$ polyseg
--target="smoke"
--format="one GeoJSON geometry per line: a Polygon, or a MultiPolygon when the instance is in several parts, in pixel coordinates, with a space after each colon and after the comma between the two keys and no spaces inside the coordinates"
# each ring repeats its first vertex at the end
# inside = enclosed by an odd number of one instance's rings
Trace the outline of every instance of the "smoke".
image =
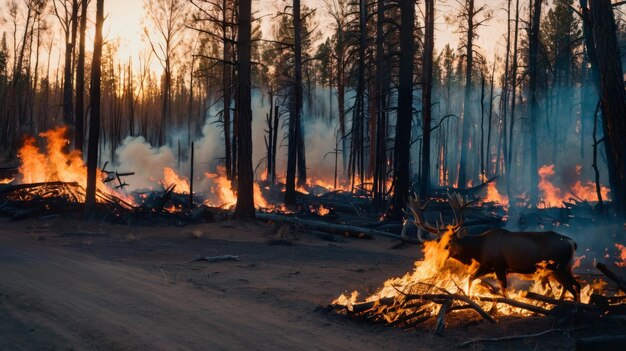
{"type": "MultiPolygon", "coordinates": [[[[115,151],[115,160],[112,167],[121,172],[135,172],[135,174],[124,179],[129,184],[126,191],[156,190],[161,189],[164,176],[164,167],[172,168],[180,175],[188,178],[190,174],[190,155],[186,131],[171,130],[167,132],[170,136],[179,135],[169,140],[182,140],[180,155],[177,147],[167,146],[157,147],[151,144],[142,136],[125,138],[122,143],[115,151]]],[[[335,161],[334,157],[336,126],[330,122],[329,113],[333,112],[324,104],[318,105],[310,104],[305,107],[302,120],[303,124],[308,175],[314,178],[333,179],[335,161]]],[[[216,123],[218,111],[223,107],[216,103],[208,112],[201,136],[194,140],[194,192],[202,192],[209,193],[215,190],[215,181],[205,175],[220,173],[217,166],[224,165],[225,153],[223,127],[221,123],[216,123]]],[[[253,148],[253,165],[257,179],[264,177],[267,151],[265,141],[267,125],[266,116],[269,111],[269,100],[256,88],[252,95],[252,105],[253,115],[252,126],[253,148]]],[[[281,179],[286,169],[287,150],[286,135],[288,114],[282,114],[278,137],[277,162],[277,173],[281,179]]],[[[317,87],[312,93],[313,101],[324,96],[328,100],[329,90],[317,87]]],[[[103,154],[103,161],[107,161],[108,152],[103,154]]]]}
{"type": "Polygon", "coordinates": [[[132,191],[148,189],[153,189],[158,186],[158,182],[163,179],[163,171],[165,167],[176,168],[176,158],[172,149],[166,146],[159,148],[154,147],[146,141],[144,137],[127,137],[116,151],[116,157],[115,168],[123,172],[129,171],[136,173],[129,177],[127,181],[129,185],[126,189],[132,191]]]}

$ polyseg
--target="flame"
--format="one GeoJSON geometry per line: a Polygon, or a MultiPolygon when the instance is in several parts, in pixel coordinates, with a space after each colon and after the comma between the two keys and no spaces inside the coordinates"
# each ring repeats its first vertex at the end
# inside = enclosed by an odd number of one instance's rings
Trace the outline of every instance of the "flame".
{"type": "Polygon", "coordinates": [[[270,207],[270,205],[263,196],[260,187],[256,182],[253,189],[254,191],[254,197],[255,207],[260,208],[266,208],[270,207]]]}
{"type": "Polygon", "coordinates": [[[8,184],[15,180],[15,178],[0,178],[0,184],[8,184]]]}
{"type": "MultiPolygon", "coordinates": [[[[70,143],[65,136],[67,128],[64,126],[38,134],[46,140],[46,148],[45,153],[41,152],[36,144],[36,139],[31,137],[27,137],[23,145],[18,152],[18,157],[20,158],[19,175],[20,173],[19,181],[22,183],[42,183],[56,181],[69,182],[75,182],[86,189],[87,177],[87,169],[80,152],[75,150],[68,153],[65,150],[70,143]]],[[[118,197],[129,203],[133,203],[132,198],[116,191],[108,187],[103,181],[103,173],[98,170],[98,176],[96,180],[96,186],[97,190],[109,195],[118,197]]],[[[79,196],[78,201],[84,202],[84,194],[79,196]]]]}
{"type": "MultiPolygon", "coordinates": [[[[558,188],[548,179],[555,175],[555,164],[550,165],[544,165],[539,168],[538,172],[540,179],[538,186],[539,189],[542,193],[542,198],[543,202],[546,207],[564,207],[563,201],[571,201],[570,198],[578,198],[582,200],[596,202],[598,201],[596,190],[596,184],[588,180],[584,183],[581,181],[576,181],[569,192],[565,193],[559,188],[558,188]]],[[[601,185],[601,194],[603,199],[607,199],[610,191],[607,187],[601,185]]]]}
{"type": "Polygon", "coordinates": [[[621,261],[619,262],[615,262],[616,265],[620,267],[626,267],[626,246],[623,245],[618,243],[614,243],[615,247],[619,250],[620,254],[619,258],[620,258],[621,261]]]}
{"type": "Polygon", "coordinates": [[[316,208],[315,206],[311,205],[310,207],[311,213],[316,214],[320,216],[325,216],[329,214],[330,213],[330,209],[326,208],[322,205],[318,205],[320,206],[316,208]]]}
{"type": "MultiPolygon", "coordinates": [[[[449,225],[447,230],[438,241],[429,241],[424,244],[423,251],[424,259],[415,262],[413,271],[407,273],[402,277],[389,279],[373,294],[361,300],[357,291],[342,294],[331,303],[342,306],[351,312],[356,303],[371,302],[377,303],[391,299],[401,304],[405,295],[410,294],[437,294],[443,291],[453,294],[466,295],[479,305],[483,310],[500,315],[513,315],[522,316],[531,315],[529,311],[507,305],[481,300],[481,297],[493,297],[492,287],[479,280],[472,283],[471,290],[467,291],[469,280],[472,274],[478,267],[478,263],[474,261],[471,265],[465,265],[452,258],[446,248],[454,234],[449,225]]],[[[541,302],[525,298],[527,290],[536,293],[555,298],[560,294],[560,289],[551,289],[559,285],[551,280],[550,273],[545,267],[548,263],[546,261],[543,265],[539,265],[534,275],[509,275],[509,282],[510,286],[507,291],[508,297],[531,305],[542,306],[541,302]],[[531,285],[526,290],[517,290],[514,286],[524,280],[531,285]]],[[[439,305],[425,300],[425,305],[421,304],[417,307],[402,306],[398,308],[378,309],[385,321],[390,323],[419,310],[425,311],[434,317],[439,311],[439,305]]],[[[581,301],[587,304],[592,293],[598,291],[602,288],[600,282],[592,285],[586,285],[581,292],[581,301]]]]}
{"type": "Polygon", "coordinates": [[[501,195],[498,190],[496,185],[496,181],[488,183],[487,188],[487,194],[483,201],[486,202],[494,202],[506,207],[509,205],[509,200],[507,195],[501,195]]]}
{"type": "Polygon", "coordinates": [[[164,186],[169,187],[173,185],[175,186],[174,191],[180,194],[190,194],[190,184],[188,180],[180,177],[172,168],[165,167],[163,171],[164,175],[163,182],[164,186]]]}
{"type": "Polygon", "coordinates": [[[225,166],[219,164],[216,169],[216,173],[205,173],[206,178],[210,179],[214,184],[210,187],[211,192],[217,199],[209,199],[205,201],[206,205],[219,207],[224,206],[231,207],[235,205],[237,200],[235,192],[233,191],[231,182],[227,179],[225,166]]]}

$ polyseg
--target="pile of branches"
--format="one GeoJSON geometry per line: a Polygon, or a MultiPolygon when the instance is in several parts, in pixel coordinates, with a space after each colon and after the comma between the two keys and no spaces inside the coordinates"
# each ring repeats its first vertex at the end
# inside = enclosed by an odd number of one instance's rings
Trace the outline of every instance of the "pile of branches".
{"type": "MultiPolygon", "coordinates": [[[[183,197],[173,192],[173,187],[168,187],[162,192],[154,192],[148,195],[137,193],[137,197],[145,200],[139,207],[116,196],[97,190],[96,195],[96,213],[99,218],[115,223],[139,225],[158,225],[181,224],[213,221],[218,211],[203,205],[197,205],[189,206],[189,196],[183,197]]],[[[54,182],[19,184],[11,184],[0,186],[0,215],[15,220],[30,218],[44,218],[52,216],[58,216],[72,218],[81,218],[84,213],[85,190],[79,183],[73,182],[52,181],[54,182]]]]}
{"type": "MultiPolygon", "coordinates": [[[[0,189],[0,215],[17,220],[29,217],[39,217],[51,215],[62,215],[73,216],[83,212],[84,208],[85,190],[82,186],[75,182],[68,182],[54,181],[52,182],[6,185],[0,189]]],[[[133,210],[134,206],[117,197],[106,194],[98,190],[96,196],[98,213],[105,213],[112,218],[119,218],[129,211],[133,210]]]]}
{"type": "MultiPolygon", "coordinates": [[[[483,319],[492,323],[496,323],[497,309],[484,310],[475,300],[497,304],[504,304],[519,309],[527,311],[534,315],[550,316],[562,320],[568,320],[576,319],[592,322],[602,319],[606,320],[611,319],[622,321],[626,318],[626,295],[617,296],[606,296],[598,294],[592,294],[589,303],[583,303],[558,299],[530,292],[525,293],[524,298],[534,303],[525,302],[496,295],[497,291],[491,286],[493,296],[468,297],[460,288],[460,293],[452,293],[444,289],[426,283],[418,282],[411,288],[410,294],[396,288],[398,293],[393,297],[386,297],[371,301],[359,302],[347,305],[335,304],[328,306],[329,309],[345,315],[355,320],[381,324],[392,327],[397,327],[407,330],[415,328],[426,322],[434,323],[434,334],[442,335],[446,325],[446,317],[453,313],[463,311],[474,311],[483,319]]],[[[626,280],[619,277],[603,263],[597,263],[595,267],[617,286],[618,290],[626,294],[626,280]]],[[[482,283],[490,287],[486,281],[482,283]]],[[[462,315],[465,320],[467,315],[462,315]]]]}

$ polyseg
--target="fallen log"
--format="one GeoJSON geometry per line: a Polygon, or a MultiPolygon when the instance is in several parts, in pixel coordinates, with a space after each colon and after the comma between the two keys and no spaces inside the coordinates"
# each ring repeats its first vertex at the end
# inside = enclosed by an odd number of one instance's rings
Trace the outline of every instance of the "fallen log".
{"type": "Polygon", "coordinates": [[[599,270],[607,277],[617,285],[618,289],[625,293],[626,293],[626,281],[619,277],[604,264],[599,262],[595,262],[595,267],[599,270]]]}
{"type": "Polygon", "coordinates": [[[374,236],[382,236],[413,243],[419,244],[419,240],[409,239],[410,238],[404,239],[395,234],[362,227],[340,224],[331,223],[315,220],[304,219],[270,213],[257,213],[256,217],[261,220],[294,224],[298,224],[310,229],[339,234],[352,233],[369,235],[374,236]]]}

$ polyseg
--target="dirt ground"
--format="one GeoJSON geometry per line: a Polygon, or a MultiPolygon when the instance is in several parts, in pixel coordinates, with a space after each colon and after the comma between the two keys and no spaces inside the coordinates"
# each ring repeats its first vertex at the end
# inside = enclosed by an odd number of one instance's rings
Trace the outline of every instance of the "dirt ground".
{"type": "MultiPolygon", "coordinates": [[[[412,268],[414,260],[420,256],[419,247],[411,245],[395,249],[396,243],[384,238],[372,240],[348,239],[334,244],[305,234],[287,243],[273,244],[266,234],[274,228],[264,225],[245,225],[227,222],[183,227],[133,227],[59,219],[12,222],[0,218],[0,350],[171,350],[448,350],[472,338],[536,333],[558,327],[558,321],[542,317],[501,319],[496,326],[479,320],[452,321],[444,337],[434,336],[428,326],[420,330],[408,331],[354,321],[324,309],[340,292],[357,289],[364,291],[373,290],[388,277],[401,275],[412,268]],[[197,256],[238,255],[240,261],[206,262],[189,262],[197,256]]],[[[505,342],[475,343],[469,350],[569,349],[573,347],[575,337],[616,333],[625,327],[595,324],[567,332],[555,332],[541,337],[505,342]]]]}

